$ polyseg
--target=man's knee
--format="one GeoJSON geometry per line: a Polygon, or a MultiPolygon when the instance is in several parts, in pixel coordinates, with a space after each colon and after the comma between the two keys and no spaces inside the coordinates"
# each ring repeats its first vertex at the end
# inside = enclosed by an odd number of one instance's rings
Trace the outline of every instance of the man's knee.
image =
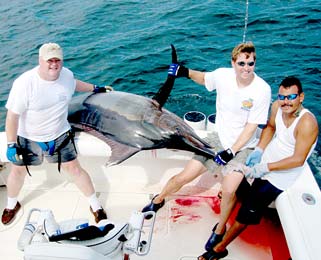
{"type": "Polygon", "coordinates": [[[80,175],[84,173],[85,172],[80,165],[77,159],[74,159],[74,160],[67,162],[61,164],[62,169],[68,173],[74,175],[80,175]]]}
{"type": "Polygon", "coordinates": [[[225,176],[224,175],[223,182],[221,190],[222,188],[222,195],[229,196],[235,196],[235,194],[237,190],[241,183],[244,176],[242,174],[233,172],[229,174],[225,176]]]}

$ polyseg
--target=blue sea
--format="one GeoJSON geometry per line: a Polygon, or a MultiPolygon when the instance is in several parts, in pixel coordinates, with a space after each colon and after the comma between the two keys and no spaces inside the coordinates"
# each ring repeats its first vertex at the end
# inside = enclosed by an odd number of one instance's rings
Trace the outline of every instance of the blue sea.
{"type": "MultiPolygon", "coordinates": [[[[0,5],[0,94],[0,131],[4,130],[6,110],[5,105],[13,80],[23,72],[37,65],[38,61],[38,49],[44,42],[57,42],[63,47],[65,56],[64,65],[72,70],[77,78],[91,83],[112,85],[116,90],[129,92],[150,97],[156,92],[167,76],[167,69],[171,59],[170,44],[175,44],[179,58],[187,67],[198,70],[209,71],[219,67],[229,67],[231,49],[244,40],[253,41],[257,49],[257,59],[256,72],[270,84],[275,98],[280,81],[286,76],[295,75],[301,79],[306,94],[304,105],[315,114],[321,127],[320,85],[321,81],[321,4],[319,0],[267,0],[245,1],[202,0],[183,0],[179,1],[159,0],[99,0],[83,1],[67,0],[45,1],[13,0],[0,5]]],[[[215,112],[215,93],[207,92],[205,88],[185,79],[178,79],[165,107],[181,117],[186,111],[197,110],[208,115],[215,112]]],[[[320,141],[310,160],[311,165],[320,186],[321,182],[320,141]]]]}

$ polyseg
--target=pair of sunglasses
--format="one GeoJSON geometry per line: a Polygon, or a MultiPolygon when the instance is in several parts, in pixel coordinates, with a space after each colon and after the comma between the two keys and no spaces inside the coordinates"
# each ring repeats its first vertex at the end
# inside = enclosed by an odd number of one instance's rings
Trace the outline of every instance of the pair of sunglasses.
{"type": "Polygon", "coordinates": [[[286,100],[284,99],[292,100],[296,99],[299,95],[300,94],[291,94],[286,96],[284,95],[278,94],[278,99],[281,100],[286,100]]]}
{"type": "Polygon", "coordinates": [[[247,62],[247,63],[243,61],[239,61],[241,62],[237,62],[237,66],[238,65],[242,67],[245,67],[243,66],[247,65],[251,67],[255,65],[255,62],[254,61],[250,62],[247,62]]]}

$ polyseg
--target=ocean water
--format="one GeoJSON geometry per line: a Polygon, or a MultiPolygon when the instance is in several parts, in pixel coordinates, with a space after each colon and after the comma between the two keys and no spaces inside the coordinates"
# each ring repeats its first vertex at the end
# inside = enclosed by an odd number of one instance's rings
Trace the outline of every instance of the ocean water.
{"type": "MultiPolygon", "coordinates": [[[[304,105],[316,115],[319,125],[321,121],[320,91],[319,87],[321,80],[321,5],[319,0],[263,0],[249,1],[248,10],[247,29],[245,35],[246,0],[239,1],[207,0],[200,1],[192,0],[171,1],[165,0],[102,0],[80,1],[71,0],[41,1],[13,0],[9,2],[1,0],[0,11],[1,22],[0,29],[0,131],[4,130],[6,111],[4,107],[13,81],[18,75],[38,64],[38,49],[44,42],[57,42],[63,47],[65,56],[64,65],[72,70],[77,78],[97,84],[111,84],[115,89],[151,97],[158,89],[167,76],[167,68],[171,60],[170,43],[175,44],[179,58],[187,67],[199,70],[209,71],[221,66],[230,67],[230,53],[233,47],[242,41],[244,36],[247,41],[253,41],[257,49],[257,59],[256,72],[270,84],[275,98],[280,81],[286,76],[295,75],[301,79],[306,95],[304,105]]],[[[186,111],[197,110],[208,115],[215,112],[215,93],[207,92],[205,88],[185,79],[178,79],[165,107],[181,117],[186,111]]],[[[321,146],[319,141],[316,150],[309,159],[316,178],[320,184],[321,161],[320,163],[321,146]]]]}

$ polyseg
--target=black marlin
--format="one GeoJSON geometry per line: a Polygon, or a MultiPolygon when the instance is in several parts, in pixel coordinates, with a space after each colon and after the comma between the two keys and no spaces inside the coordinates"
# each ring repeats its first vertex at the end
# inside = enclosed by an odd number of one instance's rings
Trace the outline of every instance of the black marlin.
{"type": "MultiPolygon", "coordinates": [[[[152,99],[138,95],[117,91],[113,91],[106,93],[93,94],[77,97],[77,101],[70,105],[69,115],[68,119],[71,125],[76,128],[89,133],[99,138],[108,144],[111,148],[112,153],[107,164],[112,165],[118,164],[130,157],[141,150],[146,150],[166,148],[190,151],[211,158],[216,154],[211,150],[211,146],[199,137],[190,126],[185,123],[182,119],[171,112],[163,108],[163,106],[168,98],[175,82],[175,77],[168,75],[167,79],[156,95],[152,99]]],[[[178,63],[175,47],[172,44],[172,63],[178,63]]]]}

